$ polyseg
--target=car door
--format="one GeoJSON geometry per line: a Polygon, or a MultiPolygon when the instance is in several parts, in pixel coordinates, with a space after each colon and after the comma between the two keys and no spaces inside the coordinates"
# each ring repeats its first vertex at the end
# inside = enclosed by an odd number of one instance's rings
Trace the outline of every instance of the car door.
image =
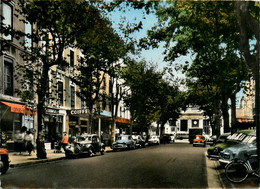
{"type": "Polygon", "coordinates": [[[93,136],[92,139],[92,146],[94,147],[95,151],[100,151],[99,139],[98,136],[93,136]]]}

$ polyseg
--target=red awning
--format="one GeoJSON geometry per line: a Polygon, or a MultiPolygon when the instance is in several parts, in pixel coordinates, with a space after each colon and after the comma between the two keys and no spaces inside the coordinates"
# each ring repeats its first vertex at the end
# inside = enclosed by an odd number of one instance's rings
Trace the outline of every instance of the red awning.
{"type": "MultiPolygon", "coordinates": [[[[130,120],[128,119],[120,118],[116,118],[115,121],[117,123],[130,124],[130,120]]],[[[112,120],[112,118],[105,118],[105,120],[113,121],[112,120]]]]}
{"type": "Polygon", "coordinates": [[[26,105],[14,104],[15,103],[1,102],[5,105],[9,107],[10,107],[12,113],[17,113],[29,115],[34,115],[37,113],[32,109],[31,108],[24,106],[26,105]]]}

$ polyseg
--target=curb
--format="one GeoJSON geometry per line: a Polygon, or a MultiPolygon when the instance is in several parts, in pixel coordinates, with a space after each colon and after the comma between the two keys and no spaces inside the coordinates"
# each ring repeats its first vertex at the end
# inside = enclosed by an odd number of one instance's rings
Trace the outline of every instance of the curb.
{"type": "Polygon", "coordinates": [[[65,158],[66,157],[58,157],[60,158],[47,159],[49,158],[45,159],[37,159],[36,161],[32,161],[23,163],[14,164],[10,164],[10,168],[21,167],[30,165],[43,163],[55,161],[61,160],[65,158]]]}

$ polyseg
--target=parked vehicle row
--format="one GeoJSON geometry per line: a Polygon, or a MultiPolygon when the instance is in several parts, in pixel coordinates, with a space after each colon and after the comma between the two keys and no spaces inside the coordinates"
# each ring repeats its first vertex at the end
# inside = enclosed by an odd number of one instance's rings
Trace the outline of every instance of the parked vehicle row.
{"type": "MultiPolygon", "coordinates": [[[[253,173],[258,166],[257,149],[256,132],[252,130],[243,130],[235,133],[231,135],[230,133],[221,136],[218,138],[222,139],[222,143],[217,144],[214,146],[207,149],[208,154],[208,158],[219,161],[221,167],[225,168],[225,174],[228,180],[232,182],[243,182],[247,177],[249,173],[253,173]]],[[[255,175],[258,176],[260,175],[255,175]]]]}

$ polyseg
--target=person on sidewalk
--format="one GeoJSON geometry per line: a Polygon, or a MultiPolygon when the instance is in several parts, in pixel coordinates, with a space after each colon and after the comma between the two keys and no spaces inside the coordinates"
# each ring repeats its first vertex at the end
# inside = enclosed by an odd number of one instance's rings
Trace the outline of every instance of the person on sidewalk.
{"type": "Polygon", "coordinates": [[[68,137],[66,133],[65,133],[61,141],[62,148],[64,149],[65,152],[65,149],[68,144],[68,137]]]}
{"type": "Polygon", "coordinates": [[[32,152],[34,148],[33,143],[33,136],[31,132],[29,131],[27,131],[25,137],[25,142],[26,150],[28,151],[29,155],[31,155],[31,151],[32,152]]]}

